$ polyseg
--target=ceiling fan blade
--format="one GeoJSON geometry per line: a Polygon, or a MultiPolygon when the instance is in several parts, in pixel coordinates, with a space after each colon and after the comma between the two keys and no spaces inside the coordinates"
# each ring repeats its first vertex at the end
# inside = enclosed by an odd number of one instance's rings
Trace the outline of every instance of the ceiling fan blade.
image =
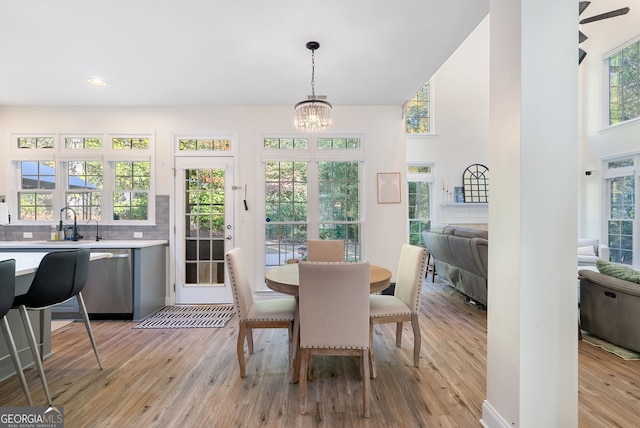
{"type": "Polygon", "coordinates": [[[581,43],[587,40],[589,38],[585,34],[580,31],[579,32],[579,43],[581,43]]]}
{"type": "Polygon", "coordinates": [[[579,24],[584,24],[601,20],[627,14],[630,10],[628,6],[620,9],[601,14],[590,17],[579,21],[579,24]]]}
{"type": "Polygon", "coordinates": [[[579,48],[579,66],[585,57],[586,57],[587,53],[583,49],[579,48]]]}
{"type": "Polygon", "coordinates": [[[580,1],[579,4],[579,16],[583,13],[585,9],[589,6],[591,2],[587,1],[580,1]]]}

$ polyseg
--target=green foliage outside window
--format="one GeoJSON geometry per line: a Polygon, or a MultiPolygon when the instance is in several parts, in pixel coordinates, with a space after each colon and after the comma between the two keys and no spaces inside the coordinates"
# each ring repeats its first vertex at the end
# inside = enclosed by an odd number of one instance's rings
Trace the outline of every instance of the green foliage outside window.
{"type": "Polygon", "coordinates": [[[623,49],[610,57],[609,58],[609,124],[612,125],[640,117],[640,41],[623,49]]]}
{"type": "Polygon", "coordinates": [[[406,133],[427,133],[431,132],[431,117],[430,112],[431,108],[430,103],[430,85],[428,80],[423,86],[407,103],[405,107],[405,117],[406,133]]]}
{"type": "Polygon", "coordinates": [[[609,180],[610,200],[610,209],[608,225],[608,245],[610,249],[610,261],[631,265],[633,262],[633,233],[635,214],[635,179],[633,175],[614,178],[609,180]]]}

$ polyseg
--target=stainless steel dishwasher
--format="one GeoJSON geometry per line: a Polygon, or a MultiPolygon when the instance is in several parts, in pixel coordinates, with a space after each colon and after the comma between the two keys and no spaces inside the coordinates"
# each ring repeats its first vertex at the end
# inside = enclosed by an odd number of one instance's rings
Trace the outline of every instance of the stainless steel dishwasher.
{"type": "Polygon", "coordinates": [[[87,284],[82,293],[89,315],[91,319],[126,319],[131,320],[133,316],[133,295],[132,262],[133,251],[129,249],[105,249],[101,248],[92,250],[92,252],[111,252],[112,257],[91,262],[87,284]]]}

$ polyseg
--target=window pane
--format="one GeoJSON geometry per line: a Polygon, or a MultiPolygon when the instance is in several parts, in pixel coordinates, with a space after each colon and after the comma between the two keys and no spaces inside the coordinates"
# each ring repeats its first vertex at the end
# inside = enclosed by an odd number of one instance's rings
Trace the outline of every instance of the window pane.
{"type": "Polygon", "coordinates": [[[306,224],[267,224],[265,228],[265,264],[267,269],[280,265],[285,264],[287,260],[292,259],[300,260],[306,254],[307,228],[306,224]]]}
{"type": "Polygon", "coordinates": [[[53,193],[47,193],[18,192],[18,219],[28,221],[36,221],[53,220],[53,193]]]}
{"type": "Polygon", "coordinates": [[[25,161],[20,162],[21,176],[21,189],[55,189],[55,182],[56,178],[55,173],[55,162],[49,161],[25,161]]]}
{"type": "Polygon", "coordinates": [[[231,151],[231,140],[227,139],[179,139],[179,151],[231,151]]]}
{"type": "Polygon", "coordinates": [[[629,264],[633,264],[633,234],[635,214],[635,182],[634,175],[614,178],[609,180],[609,192],[610,196],[609,207],[608,238],[608,245],[610,249],[610,260],[618,263],[629,264]]]}
{"type": "Polygon", "coordinates": [[[149,138],[112,138],[112,145],[113,149],[124,150],[129,149],[133,150],[138,149],[149,149],[150,145],[150,141],[149,138]]]}
{"type": "Polygon", "coordinates": [[[308,139],[304,138],[264,138],[264,147],[267,149],[287,149],[304,150],[309,148],[308,139]]]}
{"type": "Polygon", "coordinates": [[[359,221],[359,162],[318,162],[319,175],[319,221],[359,221]]]}
{"type": "Polygon", "coordinates": [[[71,189],[75,188],[90,189],[99,189],[103,188],[103,164],[99,161],[70,161],[68,164],[68,188],[71,189]]]}
{"type": "Polygon", "coordinates": [[[609,124],[611,125],[626,121],[640,117],[640,41],[629,46],[613,55],[609,59],[609,124]]]}
{"type": "Polygon", "coordinates": [[[266,218],[266,222],[279,222],[306,221],[307,199],[307,162],[268,162],[265,166],[265,196],[266,218]]]}
{"type": "Polygon", "coordinates": [[[102,138],[98,137],[66,137],[65,140],[65,147],[69,149],[102,149],[102,138]]]}
{"type": "Polygon", "coordinates": [[[342,150],[347,149],[351,149],[355,150],[360,149],[360,138],[318,138],[317,145],[318,143],[318,149],[326,150],[327,149],[337,149],[342,150]]]}
{"type": "Polygon", "coordinates": [[[23,149],[45,149],[54,148],[55,143],[53,142],[55,141],[54,137],[18,137],[17,142],[18,148],[23,149]]]}
{"type": "Polygon", "coordinates": [[[427,133],[431,131],[430,126],[430,89],[429,82],[426,82],[420,90],[415,94],[413,98],[408,101],[405,107],[405,124],[407,133],[427,133]]]}
{"type": "Polygon", "coordinates": [[[148,193],[132,192],[115,192],[113,196],[113,208],[114,212],[113,217],[114,220],[144,220],[148,219],[148,193]]]}

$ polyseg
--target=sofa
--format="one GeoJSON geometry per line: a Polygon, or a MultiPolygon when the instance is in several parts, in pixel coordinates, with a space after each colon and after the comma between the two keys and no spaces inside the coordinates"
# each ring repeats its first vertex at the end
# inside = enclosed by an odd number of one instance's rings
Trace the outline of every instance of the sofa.
{"type": "Polygon", "coordinates": [[[595,266],[598,259],[609,261],[609,247],[603,244],[600,244],[599,239],[579,239],[577,244],[577,250],[578,266],[595,266]]]}
{"type": "Polygon", "coordinates": [[[435,272],[440,279],[458,290],[476,303],[486,307],[487,299],[488,231],[454,226],[435,227],[422,233],[425,246],[435,261],[435,272]]]}
{"type": "Polygon", "coordinates": [[[619,265],[615,263],[601,261],[596,263],[599,271],[588,269],[582,269],[578,271],[580,282],[580,318],[581,328],[593,335],[611,343],[633,351],[640,352],[640,272],[627,266],[619,265]]]}

